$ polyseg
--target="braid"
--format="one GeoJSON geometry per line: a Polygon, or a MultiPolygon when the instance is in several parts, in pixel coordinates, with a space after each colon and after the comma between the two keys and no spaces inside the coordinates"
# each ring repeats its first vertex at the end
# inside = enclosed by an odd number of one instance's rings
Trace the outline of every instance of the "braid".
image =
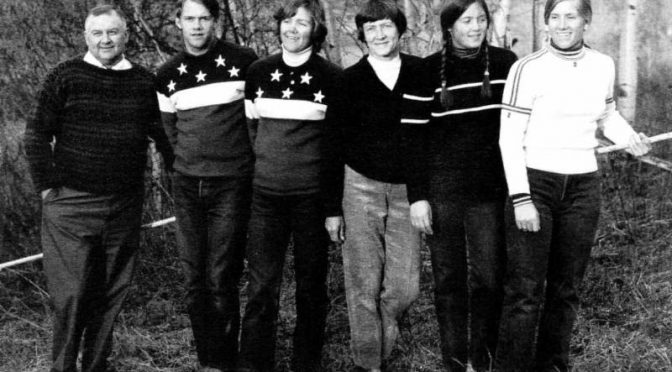
{"type": "Polygon", "coordinates": [[[481,92],[481,98],[492,98],[492,93],[490,81],[490,73],[489,69],[490,65],[489,50],[487,39],[484,39],[482,47],[484,51],[483,54],[485,68],[481,92]]]}
{"type": "Polygon", "coordinates": [[[450,108],[453,104],[453,98],[451,93],[447,88],[447,72],[446,70],[449,63],[449,55],[452,49],[452,41],[450,33],[446,32],[444,38],[444,46],[442,50],[442,58],[440,70],[441,86],[441,93],[440,98],[442,106],[446,109],[450,108]]]}

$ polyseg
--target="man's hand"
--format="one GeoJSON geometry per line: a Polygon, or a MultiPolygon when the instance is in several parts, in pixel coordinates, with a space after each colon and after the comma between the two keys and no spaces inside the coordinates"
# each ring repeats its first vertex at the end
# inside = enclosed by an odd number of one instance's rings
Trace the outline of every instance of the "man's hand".
{"type": "Polygon", "coordinates": [[[49,188],[41,191],[41,197],[43,201],[49,193],[52,189],[53,188],[49,188]]]}
{"type": "Polygon", "coordinates": [[[516,224],[519,230],[527,232],[536,232],[540,230],[540,220],[538,212],[536,208],[533,203],[529,203],[514,207],[514,212],[515,216],[516,224]]]}
{"type": "Polygon", "coordinates": [[[651,150],[652,146],[650,141],[648,137],[643,133],[639,133],[637,134],[633,134],[630,138],[628,142],[628,146],[627,152],[636,157],[643,156],[651,150]]]}
{"type": "Polygon", "coordinates": [[[413,203],[410,207],[410,217],[412,226],[422,232],[429,235],[433,235],[432,224],[432,215],[431,208],[427,200],[421,200],[413,203]]]}
{"type": "Polygon", "coordinates": [[[325,227],[329,234],[331,240],[336,243],[342,243],[345,239],[345,227],[343,219],[340,215],[335,217],[327,217],[325,220],[325,227]]]}

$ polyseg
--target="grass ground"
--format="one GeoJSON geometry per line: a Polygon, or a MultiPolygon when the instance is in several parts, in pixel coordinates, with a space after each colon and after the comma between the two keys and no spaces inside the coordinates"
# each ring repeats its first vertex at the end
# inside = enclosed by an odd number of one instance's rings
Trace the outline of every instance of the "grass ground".
{"type": "MultiPolygon", "coordinates": [[[[582,304],[574,334],[571,353],[575,371],[595,372],[614,371],[650,372],[672,371],[672,251],[669,246],[672,241],[672,199],[669,174],[646,173],[647,182],[639,182],[643,174],[641,169],[617,162],[605,165],[602,221],[582,291],[582,304]]],[[[195,352],[183,301],[184,293],[174,245],[160,243],[174,241],[171,227],[145,233],[141,262],[133,289],[116,327],[114,358],[118,371],[139,372],[159,371],[184,372],[191,371],[195,362],[195,352]]],[[[39,263],[0,273],[0,372],[44,371],[48,369],[50,334],[48,302],[39,263]]],[[[431,265],[425,251],[421,286],[422,294],[402,322],[401,338],[390,365],[392,371],[442,371],[438,336],[432,300],[431,265]]],[[[333,248],[330,256],[332,264],[329,276],[331,307],[327,325],[323,364],[329,372],[344,372],[352,366],[348,348],[348,326],[339,251],[333,248]]],[[[277,351],[278,371],[288,371],[291,352],[291,334],[295,320],[292,297],[291,258],[288,257],[279,323],[277,351]]]]}

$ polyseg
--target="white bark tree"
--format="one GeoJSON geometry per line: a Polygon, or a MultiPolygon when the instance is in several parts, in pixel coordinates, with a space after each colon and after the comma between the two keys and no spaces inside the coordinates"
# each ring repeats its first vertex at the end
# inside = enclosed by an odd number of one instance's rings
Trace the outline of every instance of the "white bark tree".
{"type": "Polygon", "coordinates": [[[618,78],[619,81],[617,98],[620,112],[626,120],[632,123],[635,119],[636,111],[637,81],[637,71],[638,67],[636,30],[637,24],[638,4],[638,0],[628,0],[626,6],[624,17],[624,27],[621,35],[620,44],[620,48],[618,78]]]}
{"type": "Polygon", "coordinates": [[[500,0],[496,6],[492,13],[492,33],[491,44],[503,48],[510,49],[512,40],[511,39],[508,25],[511,5],[511,0],[500,0]]]}

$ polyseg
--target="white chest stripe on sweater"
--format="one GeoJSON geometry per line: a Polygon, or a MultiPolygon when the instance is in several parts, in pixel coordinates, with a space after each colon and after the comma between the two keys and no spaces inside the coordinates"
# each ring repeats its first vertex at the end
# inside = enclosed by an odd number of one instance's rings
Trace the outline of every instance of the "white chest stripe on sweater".
{"type": "Polygon", "coordinates": [[[456,110],[452,110],[438,113],[432,112],[432,117],[441,117],[450,115],[454,115],[473,112],[483,111],[488,110],[499,109],[503,108],[501,104],[492,104],[488,105],[470,108],[456,110]]]}
{"type": "Polygon", "coordinates": [[[186,110],[209,106],[226,104],[238,101],[244,99],[244,93],[245,81],[229,81],[225,82],[214,83],[178,91],[169,96],[170,100],[175,110],[186,110]]]}
{"type": "Polygon", "coordinates": [[[327,105],[304,100],[293,100],[269,98],[256,98],[254,101],[254,111],[250,110],[245,110],[252,115],[257,115],[257,117],[266,118],[296,120],[317,121],[325,119],[327,105]]]}
{"type": "Polygon", "coordinates": [[[432,96],[426,97],[413,95],[407,94],[403,94],[403,98],[416,101],[430,102],[435,98],[432,96]]]}
{"type": "MultiPolygon", "coordinates": [[[[476,87],[480,87],[484,84],[481,82],[477,82],[475,83],[469,83],[456,85],[448,87],[447,86],[447,90],[452,91],[462,89],[472,88],[476,87]]],[[[494,80],[490,81],[491,86],[492,85],[502,85],[506,83],[506,80],[502,79],[497,79],[499,80],[494,80]]],[[[440,86],[439,88],[435,89],[435,93],[440,93],[442,89],[440,86]]]]}

